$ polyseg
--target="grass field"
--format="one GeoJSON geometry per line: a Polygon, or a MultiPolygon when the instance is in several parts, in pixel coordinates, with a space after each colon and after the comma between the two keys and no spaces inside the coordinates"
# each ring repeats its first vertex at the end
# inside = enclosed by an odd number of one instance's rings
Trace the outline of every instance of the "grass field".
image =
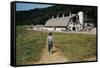
{"type": "MultiPolygon", "coordinates": [[[[64,56],[72,61],[81,61],[85,59],[86,58],[95,57],[96,55],[96,35],[88,34],[83,34],[67,33],[53,33],[53,41],[54,41],[53,45],[61,50],[61,51],[64,56]]],[[[24,30],[27,29],[23,26],[17,26],[16,29],[16,54],[17,58],[16,56],[16,61],[18,65],[21,64],[33,64],[33,62],[35,62],[39,60],[40,60],[42,51],[45,47],[46,40],[47,36],[47,33],[45,32],[37,32],[24,30]]]]}
{"type": "Polygon", "coordinates": [[[86,58],[96,57],[96,35],[84,34],[77,34],[73,33],[75,34],[67,33],[68,34],[64,33],[55,33],[53,34],[54,40],[54,46],[55,46],[60,49],[61,49],[61,50],[64,55],[65,57],[66,55],[66,58],[70,59],[72,62],[77,61],[84,61],[85,57],[86,58]]]}
{"type": "Polygon", "coordinates": [[[16,34],[17,38],[16,36],[16,49],[17,47],[16,52],[16,57],[17,55],[16,60],[18,61],[16,61],[18,65],[21,64],[19,65],[24,64],[32,64],[32,63],[37,61],[40,60],[42,50],[43,50],[45,44],[46,38],[46,33],[41,32],[37,32],[29,31],[25,30],[25,27],[23,26],[17,26],[16,29],[17,34],[16,32],[17,36],[16,34]]]}

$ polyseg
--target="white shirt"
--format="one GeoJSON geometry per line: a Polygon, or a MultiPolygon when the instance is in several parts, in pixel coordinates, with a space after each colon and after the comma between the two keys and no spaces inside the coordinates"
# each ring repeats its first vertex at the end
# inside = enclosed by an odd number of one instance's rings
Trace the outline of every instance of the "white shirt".
{"type": "Polygon", "coordinates": [[[48,42],[52,42],[53,41],[53,37],[52,36],[48,36],[48,42]]]}

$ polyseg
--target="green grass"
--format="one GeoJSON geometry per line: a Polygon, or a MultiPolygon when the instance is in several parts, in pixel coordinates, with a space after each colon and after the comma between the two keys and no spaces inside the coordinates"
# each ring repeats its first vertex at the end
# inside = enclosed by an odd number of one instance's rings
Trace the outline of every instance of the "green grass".
{"type": "Polygon", "coordinates": [[[72,61],[84,61],[85,58],[95,57],[96,55],[96,35],[82,34],[78,34],[64,33],[55,33],[53,34],[54,40],[54,46],[55,46],[60,49],[61,49],[62,52],[64,56],[72,61]]]}
{"type": "MultiPolygon", "coordinates": [[[[67,58],[72,61],[84,61],[85,58],[95,57],[96,55],[96,35],[83,34],[67,33],[53,33],[53,45],[61,50],[62,54],[67,58]]],[[[37,32],[24,30],[26,29],[25,26],[17,26],[16,29],[16,61],[17,65],[26,64],[32,64],[37,61],[40,60],[42,52],[45,47],[46,40],[47,36],[47,33],[45,32],[37,32]]]]}
{"type": "Polygon", "coordinates": [[[29,31],[25,30],[25,27],[23,26],[17,26],[16,29],[16,33],[17,31],[16,36],[16,57],[17,55],[16,60],[17,65],[26,64],[33,64],[33,62],[35,62],[39,60],[40,60],[41,54],[43,49],[44,49],[46,38],[46,33],[41,32],[37,32],[29,31]]]}

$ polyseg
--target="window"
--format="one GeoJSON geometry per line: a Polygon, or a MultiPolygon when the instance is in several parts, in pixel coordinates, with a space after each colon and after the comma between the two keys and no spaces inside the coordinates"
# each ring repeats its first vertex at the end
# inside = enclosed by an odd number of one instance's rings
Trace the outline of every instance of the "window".
{"type": "Polygon", "coordinates": [[[71,28],[71,26],[68,27],[71,28]]]}

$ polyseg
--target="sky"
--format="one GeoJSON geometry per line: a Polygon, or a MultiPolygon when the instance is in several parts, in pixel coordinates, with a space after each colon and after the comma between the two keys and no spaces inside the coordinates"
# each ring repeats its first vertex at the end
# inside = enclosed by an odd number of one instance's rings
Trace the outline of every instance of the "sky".
{"type": "Polygon", "coordinates": [[[38,4],[26,3],[16,3],[16,11],[28,10],[38,8],[44,8],[49,7],[54,5],[42,4],[38,4]]]}

